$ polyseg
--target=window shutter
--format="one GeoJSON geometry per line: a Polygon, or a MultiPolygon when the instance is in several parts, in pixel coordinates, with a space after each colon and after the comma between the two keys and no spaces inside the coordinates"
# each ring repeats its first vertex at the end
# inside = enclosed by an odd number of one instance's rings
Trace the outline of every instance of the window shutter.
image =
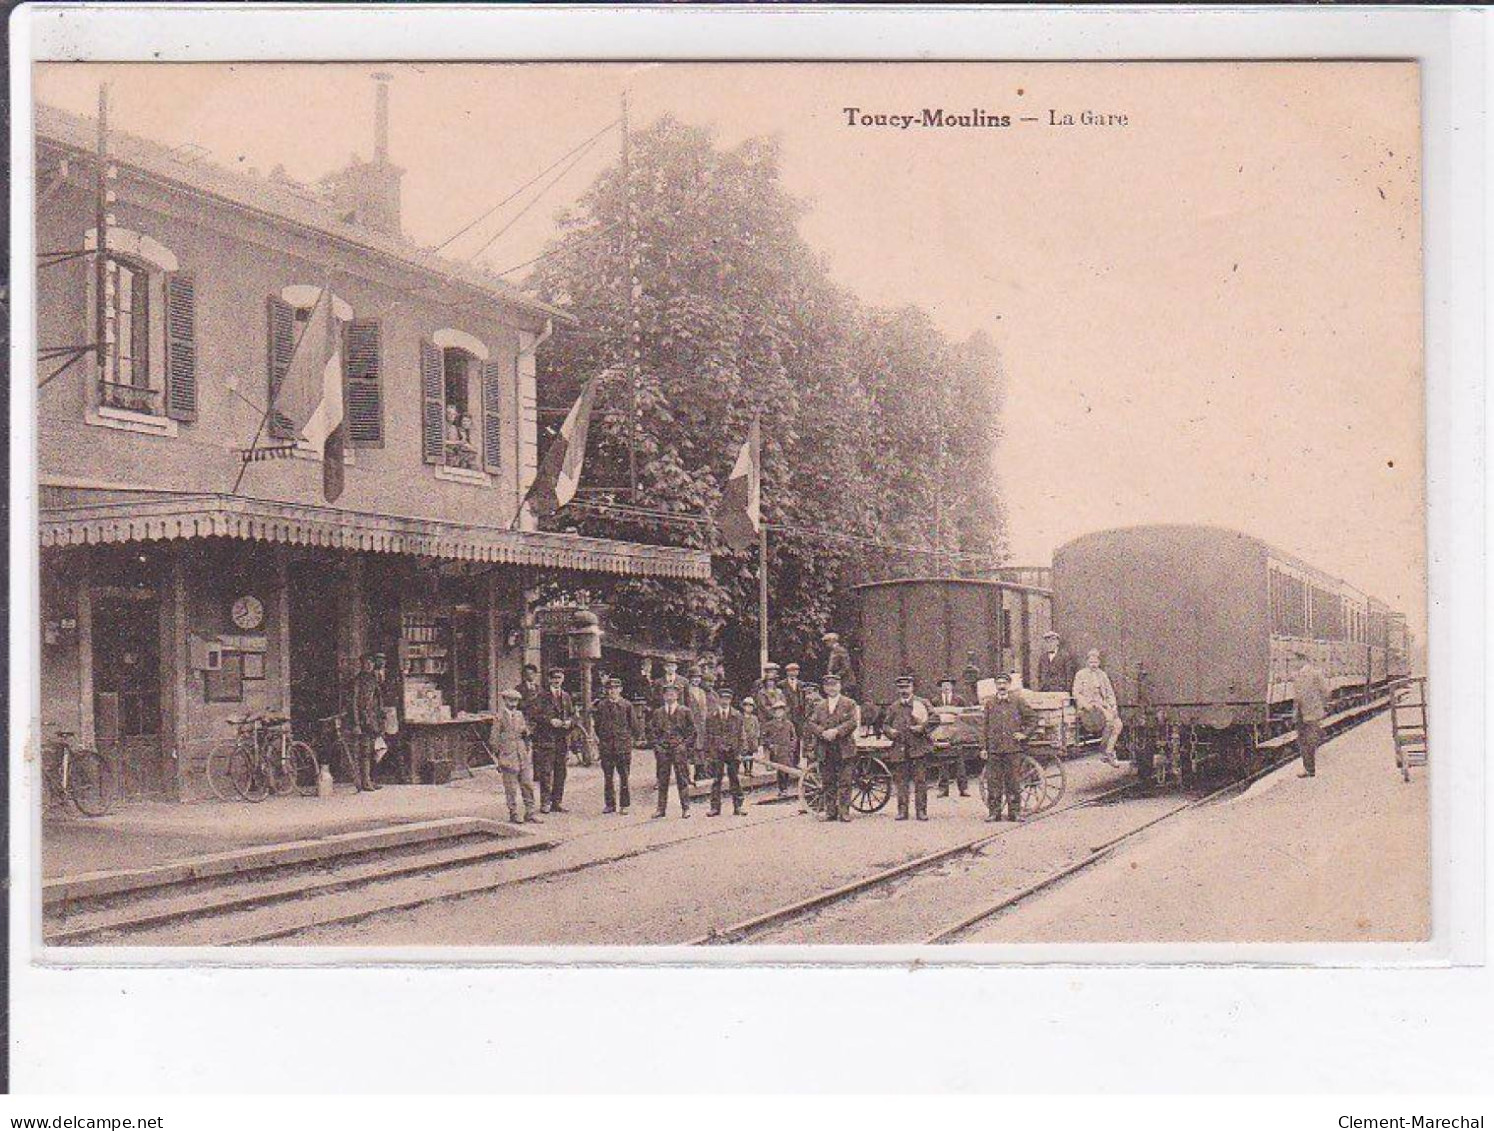
{"type": "Polygon", "coordinates": [[[167,347],[166,392],[166,414],[170,419],[186,422],[197,420],[198,406],[195,336],[195,290],[193,277],[186,273],[171,273],[165,279],[166,295],[165,323],[167,347]]]}
{"type": "Polygon", "coordinates": [[[504,367],[499,361],[487,361],[482,367],[482,437],[484,468],[495,472],[501,469],[503,460],[502,398],[504,382],[504,367]]]}
{"type": "Polygon", "coordinates": [[[372,319],[353,319],[347,327],[345,357],[347,434],[353,447],[381,447],[384,441],[381,381],[380,322],[372,319]]]}
{"type": "MultiPolygon", "coordinates": [[[[273,404],[281,383],[289,369],[293,358],[296,341],[295,309],[275,295],[268,298],[268,329],[267,346],[269,403],[273,404]]],[[[271,436],[278,439],[291,440],[295,438],[293,424],[289,418],[277,411],[272,411],[268,423],[268,429],[271,436]]]]}
{"type": "Polygon", "coordinates": [[[445,405],[445,380],[442,353],[430,340],[421,340],[420,357],[423,409],[422,416],[423,458],[426,463],[440,463],[444,461],[445,405]]]}

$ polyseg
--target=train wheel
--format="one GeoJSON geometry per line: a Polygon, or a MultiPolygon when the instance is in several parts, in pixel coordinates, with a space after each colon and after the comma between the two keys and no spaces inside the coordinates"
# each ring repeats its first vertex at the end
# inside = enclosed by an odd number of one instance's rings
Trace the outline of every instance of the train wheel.
{"type": "Polygon", "coordinates": [[[864,756],[856,760],[851,786],[851,804],[853,809],[864,814],[876,813],[886,806],[891,796],[892,788],[891,774],[887,766],[876,757],[864,756]]]}
{"type": "Polygon", "coordinates": [[[817,762],[810,762],[805,768],[799,779],[800,800],[804,808],[812,813],[818,814],[823,812],[825,803],[822,776],[817,762]]]}

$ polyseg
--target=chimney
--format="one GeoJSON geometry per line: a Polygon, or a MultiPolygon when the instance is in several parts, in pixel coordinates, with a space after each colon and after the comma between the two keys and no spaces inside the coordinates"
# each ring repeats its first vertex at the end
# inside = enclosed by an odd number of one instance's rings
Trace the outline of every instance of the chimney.
{"type": "Polygon", "coordinates": [[[328,175],[322,182],[334,210],[347,221],[387,235],[401,235],[401,181],[403,170],[389,161],[389,83],[394,75],[378,71],[372,77],[375,83],[374,160],[366,163],[355,158],[343,169],[328,175]]]}
{"type": "Polygon", "coordinates": [[[376,164],[387,164],[388,158],[389,94],[389,82],[393,77],[390,73],[380,72],[373,75],[376,86],[375,141],[374,160],[376,164]]]}

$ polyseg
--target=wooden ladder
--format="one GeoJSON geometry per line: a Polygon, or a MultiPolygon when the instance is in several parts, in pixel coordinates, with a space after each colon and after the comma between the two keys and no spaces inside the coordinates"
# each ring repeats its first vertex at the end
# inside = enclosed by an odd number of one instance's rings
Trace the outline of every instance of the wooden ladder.
{"type": "Polygon", "coordinates": [[[1425,676],[1406,679],[1391,690],[1391,711],[1396,763],[1405,781],[1409,782],[1412,767],[1425,766],[1427,762],[1428,736],[1427,693],[1425,676]]]}

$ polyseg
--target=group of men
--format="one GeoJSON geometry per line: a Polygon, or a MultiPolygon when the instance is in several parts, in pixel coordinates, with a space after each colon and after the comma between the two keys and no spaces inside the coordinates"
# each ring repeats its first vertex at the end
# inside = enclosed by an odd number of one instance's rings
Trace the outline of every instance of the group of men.
{"type": "MultiPolygon", "coordinates": [[[[719,815],[727,791],[736,815],[744,814],[742,768],[750,770],[759,751],[779,765],[798,766],[803,750],[804,721],[812,701],[808,687],[800,681],[800,665],[791,662],[783,669],[772,663],[738,706],[731,688],[719,684],[713,665],[696,665],[684,676],[676,659],[665,658],[662,678],[654,679],[650,669],[643,682],[643,702],[636,705],[624,697],[621,678],[604,679],[604,697],[593,706],[592,719],[604,785],[604,813],[627,814],[631,804],[630,776],[633,749],[646,745],[653,749],[657,790],[656,818],[666,816],[670,783],[674,781],[682,818],[690,815],[689,788],[698,773],[711,780],[709,816],[719,815]]],[[[525,665],[520,686],[504,691],[489,736],[502,771],[511,822],[540,823],[540,813],[562,813],[571,734],[580,724],[574,699],[564,688],[565,670],[552,668],[541,690],[536,666],[525,665]]],[[[779,794],[789,792],[791,776],[779,771],[779,794]]]]}

